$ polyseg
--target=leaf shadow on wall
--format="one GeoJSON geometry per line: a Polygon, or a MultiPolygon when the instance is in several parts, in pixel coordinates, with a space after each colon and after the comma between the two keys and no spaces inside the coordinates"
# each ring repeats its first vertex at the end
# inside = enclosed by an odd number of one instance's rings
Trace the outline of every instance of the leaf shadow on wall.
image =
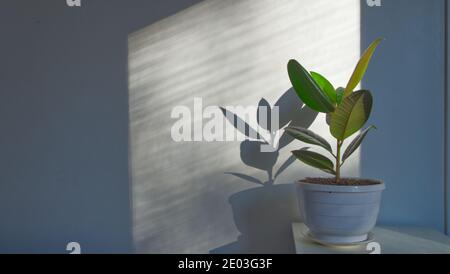
{"type": "MultiPolygon", "coordinates": [[[[292,222],[299,221],[300,216],[298,211],[295,185],[291,182],[285,182],[278,184],[277,178],[296,160],[292,155],[274,172],[274,168],[278,160],[281,150],[294,140],[283,131],[279,143],[278,149],[273,152],[261,152],[261,146],[267,144],[264,140],[256,141],[245,140],[240,145],[240,154],[241,160],[246,166],[258,169],[267,175],[267,181],[262,181],[257,178],[242,173],[230,172],[226,173],[242,180],[249,181],[260,186],[238,192],[230,196],[228,200],[231,206],[235,225],[240,233],[236,241],[211,250],[211,254],[232,253],[251,253],[255,254],[274,253],[295,253],[294,239],[292,233],[292,222]]],[[[279,129],[288,125],[309,128],[316,118],[318,113],[305,106],[299,99],[292,87],[284,93],[275,104],[279,109],[279,129]]],[[[231,118],[225,114],[229,111],[222,107],[222,112],[237,130],[238,121],[243,122],[237,115],[233,114],[231,118]]],[[[267,107],[268,110],[273,109],[263,97],[257,107],[267,107]]],[[[248,138],[250,131],[256,131],[245,123],[245,134],[248,138]]],[[[267,130],[271,130],[270,122],[265,128],[257,118],[259,124],[267,130]]],[[[270,111],[268,111],[267,120],[270,121],[270,111]]]]}

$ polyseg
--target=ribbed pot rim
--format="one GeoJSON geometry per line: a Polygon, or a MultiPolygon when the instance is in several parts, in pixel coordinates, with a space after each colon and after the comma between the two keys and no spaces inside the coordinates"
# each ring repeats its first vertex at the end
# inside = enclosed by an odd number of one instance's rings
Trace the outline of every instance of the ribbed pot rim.
{"type": "Polygon", "coordinates": [[[358,186],[336,185],[330,185],[310,183],[299,181],[297,185],[307,191],[326,192],[353,193],[372,192],[381,191],[386,188],[384,182],[377,180],[373,180],[379,182],[379,184],[368,185],[358,186]]]}

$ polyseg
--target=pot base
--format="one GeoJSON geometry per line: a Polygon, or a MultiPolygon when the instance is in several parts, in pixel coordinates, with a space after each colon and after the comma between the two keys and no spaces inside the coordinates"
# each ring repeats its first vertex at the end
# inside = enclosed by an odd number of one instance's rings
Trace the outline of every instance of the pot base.
{"type": "Polygon", "coordinates": [[[357,236],[344,236],[322,235],[315,235],[310,232],[309,233],[309,237],[310,235],[311,239],[317,242],[322,244],[337,245],[343,245],[354,244],[363,243],[368,240],[368,234],[357,236]]]}

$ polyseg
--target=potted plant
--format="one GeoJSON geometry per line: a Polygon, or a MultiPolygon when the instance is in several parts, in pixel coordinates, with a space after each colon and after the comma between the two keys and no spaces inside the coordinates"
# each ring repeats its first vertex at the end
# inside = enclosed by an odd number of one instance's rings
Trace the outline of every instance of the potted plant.
{"type": "Polygon", "coordinates": [[[341,177],[341,167],[346,161],[357,149],[370,130],[376,127],[372,125],[360,131],[368,120],[372,107],[372,96],[370,90],[362,90],[354,91],[364,75],[373,54],[382,39],[376,39],[363,54],[345,88],[335,88],[325,77],[315,72],[309,72],[295,60],[290,60],[288,64],[288,74],[294,89],[304,104],[316,111],[326,113],[326,120],[331,134],[336,140],[334,148],[322,137],[305,128],[297,127],[286,127],[287,133],[293,137],[308,144],[314,145],[328,153],[330,157],[311,151],[306,147],[292,152],[295,157],[307,165],[317,168],[334,176],[325,178],[306,178],[300,181],[297,186],[298,200],[305,224],[309,229],[310,236],[317,241],[333,244],[345,244],[361,242],[367,240],[369,232],[375,225],[380,207],[381,193],[385,188],[384,183],[378,180],[341,177]],[[359,131],[360,133],[343,149],[347,139],[359,131]]]}

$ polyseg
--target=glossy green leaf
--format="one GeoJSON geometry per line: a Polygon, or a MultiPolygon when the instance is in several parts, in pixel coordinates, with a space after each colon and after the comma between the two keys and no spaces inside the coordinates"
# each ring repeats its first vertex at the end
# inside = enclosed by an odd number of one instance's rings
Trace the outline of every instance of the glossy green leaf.
{"type": "Polygon", "coordinates": [[[345,89],[342,87],[340,87],[336,89],[336,98],[337,104],[340,104],[342,102],[344,91],[345,93],[345,89]]]}
{"type": "MultiPolygon", "coordinates": [[[[343,87],[340,87],[336,89],[336,100],[337,105],[338,105],[342,102],[343,94],[345,90],[343,87]]],[[[327,125],[330,125],[331,123],[331,119],[332,113],[327,113],[326,116],[326,121],[327,125]]]]}
{"type": "Polygon", "coordinates": [[[320,154],[310,151],[308,151],[308,148],[304,148],[300,150],[292,151],[292,154],[298,159],[308,165],[334,175],[335,173],[334,169],[333,168],[333,163],[331,160],[324,156],[320,154]]]}
{"type": "MultiPolygon", "coordinates": [[[[343,87],[340,87],[336,89],[336,93],[337,105],[338,105],[342,102],[343,96],[343,94],[345,90],[343,87]]],[[[331,123],[331,119],[332,113],[327,113],[326,116],[326,121],[327,125],[330,125],[331,123]]]]}
{"type": "Polygon", "coordinates": [[[285,129],[288,134],[294,138],[309,144],[317,145],[322,147],[331,153],[332,153],[332,149],[331,146],[325,139],[311,131],[305,128],[297,127],[289,127],[285,129]]]}
{"type": "Polygon", "coordinates": [[[360,145],[367,134],[371,129],[376,129],[376,127],[372,125],[371,126],[367,128],[358,135],[353,140],[348,146],[345,151],[342,157],[342,162],[344,162],[353,152],[357,150],[360,145]]]}
{"type": "Polygon", "coordinates": [[[331,123],[331,117],[332,113],[327,113],[326,116],[326,121],[327,125],[330,125],[331,123]]]}
{"type": "Polygon", "coordinates": [[[288,63],[288,71],[289,77],[295,91],[300,98],[307,106],[316,111],[321,112],[328,113],[334,111],[334,105],[325,93],[321,89],[317,84],[312,78],[310,74],[295,60],[290,60],[288,63]]]}
{"type": "Polygon", "coordinates": [[[356,132],[361,129],[361,128],[369,118],[372,106],[372,96],[369,90],[361,90],[353,93],[349,96],[343,99],[340,105],[336,108],[335,112],[331,115],[330,132],[335,138],[342,141],[356,132]]]}
{"type": "Polygon", "coordinates": [[[370,61],[377,47],[383,39],[382,38],[378,38],[369,45],[369,46],[363,54],[356,67],[345,89],[344,96],[345,97],[349,96],[362,79],[366,71],[370,61]]]}
{"type": "Polygon", "coordinates": [[[310,71],[311,77],[312,77],[324,93],[327,95],[331,102],[336,103],[337,101],[336,91],[332,84],[323,76],[320,74],[316,72],[310,71]]]}

